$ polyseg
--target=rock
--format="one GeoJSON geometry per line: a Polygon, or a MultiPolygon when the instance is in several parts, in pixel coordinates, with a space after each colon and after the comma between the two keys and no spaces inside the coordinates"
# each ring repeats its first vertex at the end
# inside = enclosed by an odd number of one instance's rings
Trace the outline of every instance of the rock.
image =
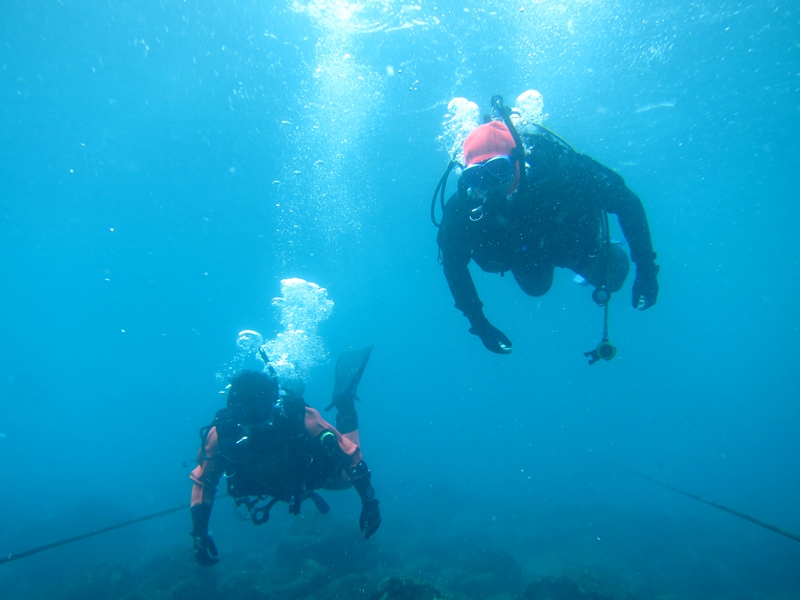
{"type": "Polygon", "coordinates": [[[566,575],[558,576],[545,576],[532,583],[525,588],[520,600],[633,600],[633,596],[624,590],[615,588],[609,584],[583,572],[572,577],[566,575]]]}
{"type": "Polygon", "coordinates": [[[446,596],[432,585],[424,582],[417,582],[412,579],[394,577],[390,577],[381,581],[378,587],[370,596],[370,600],[444,600],[446,596]]]}

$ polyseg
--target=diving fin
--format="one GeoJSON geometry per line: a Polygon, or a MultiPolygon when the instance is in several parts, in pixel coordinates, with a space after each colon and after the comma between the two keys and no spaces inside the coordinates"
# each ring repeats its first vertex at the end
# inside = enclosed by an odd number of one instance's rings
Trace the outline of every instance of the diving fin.
{"type": "Polygon", "coordinates": [[[362,377],[373,348],[373,345],[360,350],[348,351],[342,353],[338,358],[335,371],[335,384],[332,396],[332,402],[324,409],[327,411],[336,406],[337,402],[344,399],[350,399],[355,398],[356,393],[356,389],[362,377]]]}

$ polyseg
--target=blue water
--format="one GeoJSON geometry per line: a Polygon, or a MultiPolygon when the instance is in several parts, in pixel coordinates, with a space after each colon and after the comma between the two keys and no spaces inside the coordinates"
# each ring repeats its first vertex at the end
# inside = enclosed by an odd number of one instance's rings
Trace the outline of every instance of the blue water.
{"type": "MultiPolygon", "coordinates": [[[[446,558],[462,548],[502,547],[523,567],[524,583],[569,570],[597,572],[640,597],[724,598],[800,598],[800,544],[619,469],[627,467],[799,534],[797,458],[800,453],[798,266],[800,207],[800,13],[791,1],[630,2],[598,1],[367,3],[347,21],[331,1],[300,5],[246,2],[9,1],[0,22],[0,244],[1,258],[0,343],[0,556],[187,502],[198,431],[224,402],[217,374],[235,352],[236,332],[254,328],[269,338],[281,328],[272,301],[285,277],[301,277],[327,288],[336,307],[320,331],[331,352],[376,345],[359,392],[362,443],[385,521],[371,545],[404,558],[385,572],[416,570],[409,547],[438,547],[446,558]],[[611,305],[610,337],[620,350],[614,361],[588,367],[584,356],[602,337],[602,313],[565,271],[541,300],[524,296],[511,278],[473,272],[488,317],[514,341],[513,355],[487,353],[455,308],[439,266],[429,198],[449,159],[439,137],[448,100],[465,95],[485,109],[493,93],[511,100],[530,87],[543,93],[548,125],[577,148],[619,172],[645,205],[661,267],[659,304],[644,313],[630,309],[630,279],[611,305]]],[[[188,513],[179,513],[0,567],[4,597],[29,597],[109,557],[132,567],[168,547],[191,563],[188,513]]],[[[259,529],[232,520],[228,501],[219,500],[211,523],[228,569],[246,549],[272,543],[293,526],[288,516],[259,529]]],[[[329,402],[334,360],[313,371],[305,399],[319,409],[329,402]]],[[[358,499],[349,491],[330,499],[346,531],[357,528],[358,499]]]]}

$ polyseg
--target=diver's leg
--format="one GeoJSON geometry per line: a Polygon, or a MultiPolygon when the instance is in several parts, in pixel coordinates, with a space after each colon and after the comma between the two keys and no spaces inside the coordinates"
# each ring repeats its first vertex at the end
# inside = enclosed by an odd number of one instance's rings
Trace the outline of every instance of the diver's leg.
{"type": "Polygon", "coordinates": [[[512,273],[516,281],[522,290],[528,295],[536,297],[542,296],[548,292],[552,285],[554,277],[554,266],[543,262],[541,263],[531,263],[512,269],[512,273]]]}
{"type": "Polygon", "coordinates": [[[336,421],[336,427],[341,434],[353,434],[354,441],[358,444],[358,420],[354,404],[357,388],[372,352],[372,345],[361,349],[343,352],[337,360],[335,375],[335,386],[332,403],[326,410],[335,406],[337,410],[336,421]]]}
{"type": "Polygon", "coordinates": [[[337,414],[336,415],[336,428],[340,433],[344,435],[358,430],[358,419],[353,396],[339,397],[336,403],[337,414]]]}
{"type": "Polygon", "coordinates": [[[620,290],[626,279],[630,268],[630,261],[627,255],[622,248],[620,244],[611,244],[610,248],[609,263],[609,288],[611,292],[616,292],[620,290]]]}
{"type": "Polygon", "coordinates": [[[595,287],[607,285],[610,292],[616,292],[620,290],[627,276],[630,266],[630,259],[618,243],[612,243],[609,249],[608,264],[602,254],[592,257],[586,257],[586,259],[568,267],[576,273],[580,275],[595,287]]]}

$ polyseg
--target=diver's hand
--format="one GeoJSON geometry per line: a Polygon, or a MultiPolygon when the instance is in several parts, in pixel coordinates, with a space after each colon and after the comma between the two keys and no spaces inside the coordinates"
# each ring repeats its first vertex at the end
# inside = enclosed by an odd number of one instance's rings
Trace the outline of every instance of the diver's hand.
{"type": "Polygon", "coordinates": [[[492,325],[484,316],[471,321],[472,326],[469,330],[469,332],[479,337],[486,348],[494,353],[503,354],[510,354],[512,344],[508,337],[501,331],[492,325]]]}
{"type": "Polygon", "coordinates": [[[645,310],[656,304],[659,288],[657,278],[660,268],[653,262],[647,263],[637,263],[635,279],[633,284],[632,299],[632,305],[634,309],[645,310]]]}
{"type": "Polygon", "coordinates": [[[216,546],[210,535],[206,533],[202,535],[193,535],[195,559],[200,566],[211,566],[219,562],[218,553],[216,546]]]}
{"type": "Polygon", "coordinates": [[[373,498],[373,499],[363,502],[359,522],[360,529],[364,534],[364,539],[369,539],[378,529],[381,523],[381,518],[379,508],[379,501],[373,498]]]}

